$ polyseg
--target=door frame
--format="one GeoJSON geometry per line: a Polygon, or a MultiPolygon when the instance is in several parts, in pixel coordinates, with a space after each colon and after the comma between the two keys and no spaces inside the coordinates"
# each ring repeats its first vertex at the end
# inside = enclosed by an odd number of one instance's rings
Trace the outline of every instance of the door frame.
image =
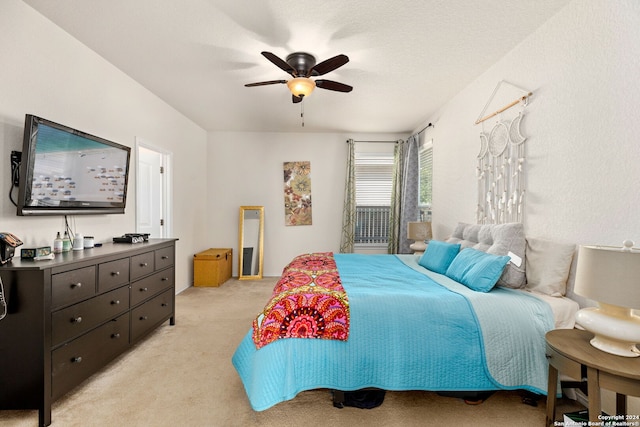
{"type": "Polygon", "coordinates": [[[140,169],[138,161],[140,147],[153,151],[161,155],[161,165],[164,171],[160,178],[162,197],[161,215],[164,222],[162,229],[162,236],[157,236],[162,238],[169,237],[172,235],[172,173],[172,169],[173,153],[156,146],[141,138],[136,136],[135,138],[136,158],[136,232],[138,229],[138,220],[139,216],[138,209],[138,193],[139,189],[137,186],[140,181],[139,173],[140,169]]]}

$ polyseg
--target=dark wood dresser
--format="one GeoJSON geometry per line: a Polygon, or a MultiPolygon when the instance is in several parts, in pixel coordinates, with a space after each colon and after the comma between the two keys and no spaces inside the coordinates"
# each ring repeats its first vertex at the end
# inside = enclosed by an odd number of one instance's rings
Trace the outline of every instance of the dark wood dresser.
{"type": "Polygon", "coordinates": [[[168,320],[171,325],[175,324],[175,239],[151,239],[147,242],[132,244],[105,244],[101,247],[58,254],[54,260],[40,261],[15,259],[9,263],[0,267],[0,271],[8,307],[8,314],[0,323],[0,409],[38,409],[40,426],[51,424],[51,403],[72,389],[130,347],[147,334],[168,320]]]}

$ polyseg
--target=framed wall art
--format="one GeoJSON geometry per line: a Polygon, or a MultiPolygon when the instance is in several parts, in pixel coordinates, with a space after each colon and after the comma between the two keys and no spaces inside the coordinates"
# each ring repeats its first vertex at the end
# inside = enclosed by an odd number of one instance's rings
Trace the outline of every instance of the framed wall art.
{"type": "Polygon", "coordinates": [[[310,161],[297,161],[295,162],[284,162],[283,166],[284,180],[285,225],[289,226],[312,225],[311,173],[310,161]]]}

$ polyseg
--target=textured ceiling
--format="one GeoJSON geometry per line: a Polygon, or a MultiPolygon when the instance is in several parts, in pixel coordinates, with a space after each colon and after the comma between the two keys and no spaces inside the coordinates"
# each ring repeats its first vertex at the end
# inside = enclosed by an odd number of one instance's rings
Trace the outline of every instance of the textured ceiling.
{"type": "Polygon", "coordinates": [[[567,4],[570,0],[327,0],[319,1],[297,0],[22,0],[208,131],[279,131],[403,133],[416,129],[434,112],[567,4]],[[260,55],[260,51],[270,51],[282,58],[293,51],[305,51],[314,55],[318,62],[342,53],[350,57],[350,63],[321,77],[354,86],[352,93],[341,93],[318,89],[300,104],[293,104],[285,84],[246,88],[246,83],[290,78],[287,74],[260,55]],[[301,127],[303,106],[305,127],[301,127]]]}

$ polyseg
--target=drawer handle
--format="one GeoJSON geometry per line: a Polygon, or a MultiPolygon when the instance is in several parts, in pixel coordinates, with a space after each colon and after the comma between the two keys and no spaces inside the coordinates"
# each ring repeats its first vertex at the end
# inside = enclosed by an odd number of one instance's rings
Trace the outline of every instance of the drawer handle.
{"type": "Polygon", "coordinates": [[[168,304],[163,302],[162,304],[161,302],[161,306],[163,307],[167,307],[168,305],[168,304]]]}
{"type": "Polygon", "coordinates": [[[69,286],[73,289],[76,288],[80,288],[82,287],[82,283],[80,282],[76,282],[78,283],[73,283],[69,286]]]}
{"type": "Polygon", "coordinates": [[[111,304],[114,305],[119,305],[120,303],[120,301],[118,300],[115,300],[111,301],[111,304]]]}
{"type": "Polygon", "coordinates": [[[142,263],[140,263],[140,267],[144,267],[148,266],[148,263],[146,262],[142,263]]]}
{"type": "Polygon", "coordinates": [[[142,321],[149,319],[148,318],[147,316],[146,316],[142,316],[138,319],[142,321]]]}
{"type": "Polygon", "coordinates": [[[160,280],[163,281],[167,281],[170,279],[168,277],[164,277],[160,280]]]}
{"type": "Polygon", "coordinates": [[[169,256],[162,256],[161,259],[164,260],[169,259],[169,256]]]}
{"type": "Polygon", "coordinates": [[[142,287],[144,288],[140,288],[140,292],[147,292],[148,290],[148,288],[146,287],[142,287]]]}
{"type": "Polygon", "coordinates": [[[77,316],[79,317],[71,318],[71,323],[80,323],[82,322],[82,318],[81,316],[77,316]]]}
{"type": "Polygon", "coordinates": [[[80,356],[76,356],[78,357],[73,357],[71,360],[72,363],[81,363],[82,361],[82,357],[80,356]]]}
{"type": "Polygon", "coordinates": [[[120,274],[120,272],[118,271],[114,271],[116,272],[112,272],[111,275],[114,276],[119,276],[120,274]]]}
{"type": "Polygon", "coordinates": [[[116,339],[120,338],[120,334],[119,333],[115,333],[111,335],[111,338],[116,339]]]}
{"type": "Polygon", "coordinates": [[[552,359],[553,356],[549,354],[545,354],[546,359],[552,359]]]}

